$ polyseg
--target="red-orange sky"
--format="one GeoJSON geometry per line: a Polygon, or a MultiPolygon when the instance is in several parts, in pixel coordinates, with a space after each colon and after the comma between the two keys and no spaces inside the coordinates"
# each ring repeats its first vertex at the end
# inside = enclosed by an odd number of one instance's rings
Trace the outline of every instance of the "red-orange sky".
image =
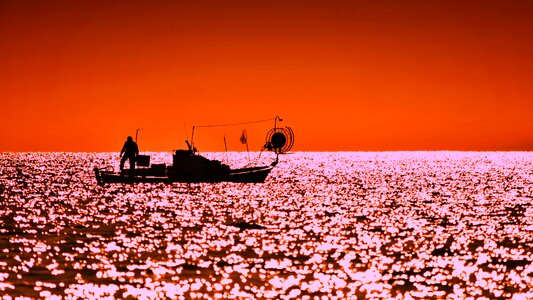
{"type": "MultiPolygon", "coordinates": [[[[0,151],[119,151],[126,135],[134,135],[136,128],[179,128],[169,134],[177,148],[184,146],[184,125],[237,122],[281,116],[296,133],[295,151],[370,150],[533,150],[533,1],[523,1],[286,1],[4,1],[0,1],[0,151]]],[[[159,136],[141,149],[156,149],[159,136]]],[[[272,124],[268,124],[256,139],[260,140],[272,124]]]]}

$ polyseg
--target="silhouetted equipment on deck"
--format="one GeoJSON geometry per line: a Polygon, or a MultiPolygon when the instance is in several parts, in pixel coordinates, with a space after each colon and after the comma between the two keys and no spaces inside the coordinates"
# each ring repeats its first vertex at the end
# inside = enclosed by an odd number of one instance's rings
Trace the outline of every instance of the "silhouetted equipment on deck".
{"type": "Polygon", "coordinates": [[[278,154],[282,154],[286,153],[291,150],[294,144],[294,133],[292,129],[288,127],[276,127],[272,129],[267,133],[265,146],[263,147],[270,151],[273,151],[278,154]]]}
{"type": "Polygon", "coordinates": [[[146,167],[150,166],[150,156],[148,155],[137,155],[136,158],[136,164],[139,166],[146,167]]]}

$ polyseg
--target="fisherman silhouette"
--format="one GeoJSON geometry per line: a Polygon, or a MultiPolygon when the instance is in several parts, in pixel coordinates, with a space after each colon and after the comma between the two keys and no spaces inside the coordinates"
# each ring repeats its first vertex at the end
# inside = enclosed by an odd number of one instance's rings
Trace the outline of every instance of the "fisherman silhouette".
{"type": "Polygon", "coordinates": [[[120,170],[123,174],[125,161],[129,159],[130,169],[130,176],[134,176],[133,175],[135,168],[135,160],[137,155],[138,157],[139,152],[137,144],[134,142],[131,136],[128,136],[126,142],[125,142],[120,154],[121,159],[120,164],[120,170]]]}

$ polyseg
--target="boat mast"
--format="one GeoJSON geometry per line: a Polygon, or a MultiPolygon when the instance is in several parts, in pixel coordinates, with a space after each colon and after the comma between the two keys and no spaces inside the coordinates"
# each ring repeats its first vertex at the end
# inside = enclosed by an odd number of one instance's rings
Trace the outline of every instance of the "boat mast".
{"type": "Polygon", "coordinates": [[[190,149],[188,150],[192,151],[194,148],[194,138],[195,126],[192,127],[191,142],[189,146],[189,143],[187,143],[190,149]]]}
{"type": "Polygon", "coordinates": [[[140,128],[137,128],[136,130],[135,139],[135,143],[138,143],[138,134],[140,130],[140,128]]]}

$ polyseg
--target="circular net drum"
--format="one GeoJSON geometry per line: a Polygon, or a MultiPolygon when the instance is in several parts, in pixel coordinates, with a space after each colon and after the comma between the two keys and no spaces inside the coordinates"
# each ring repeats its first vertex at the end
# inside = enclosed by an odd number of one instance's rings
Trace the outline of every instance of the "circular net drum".
{"type": "Polygon", "coordinates": [[[287,153],[293,147],[294,141],[294,133],[291,128],[287,126],[288,127],[279,127],[271,129],[267,134],[266,138],[266,142],[264,147],[270,151],[274,151],[275,153],[280,154],[287,153]]]}

